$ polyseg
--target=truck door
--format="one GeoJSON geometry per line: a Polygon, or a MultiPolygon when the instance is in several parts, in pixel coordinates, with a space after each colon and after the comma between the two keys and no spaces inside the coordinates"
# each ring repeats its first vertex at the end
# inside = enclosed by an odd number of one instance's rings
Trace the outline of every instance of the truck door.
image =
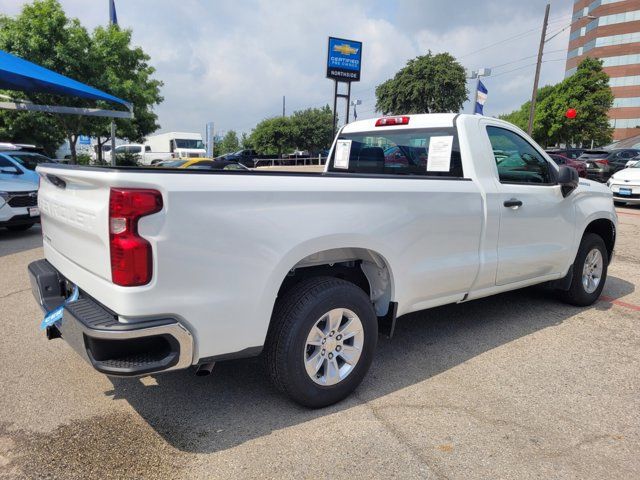
{"type": "Polygon", "coordinates": [[[498,243],[498,261],[496,284],[503,285],[563,272],[571,255],[575,225],[575,210],[572,197],[564,198],[556,179],[556,171],[539,149],[514,130],[501,126],[487,124],[486,129],[495,160],[495,179],[499,196],[500,223],[498,243]]]}

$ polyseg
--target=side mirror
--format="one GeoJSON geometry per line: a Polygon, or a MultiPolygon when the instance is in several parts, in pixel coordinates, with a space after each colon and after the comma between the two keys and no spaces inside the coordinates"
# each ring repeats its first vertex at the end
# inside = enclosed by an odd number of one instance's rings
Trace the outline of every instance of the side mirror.
{"type": "Polygon", "coordinates": [[[559,166],[558,179],[558,183],[561,187],[562,193],[565,198],[574,190],[578,187],[579,179],[579,175],[576,169],[565,165],[559,166]]]}
{"type": "Polygon", "coordinates": [[[19,175],[23,173],[16,167],[12,166],[9,166],[5,167],[0,167],[0,173],[6,174],[10,174],[19,175]]]}

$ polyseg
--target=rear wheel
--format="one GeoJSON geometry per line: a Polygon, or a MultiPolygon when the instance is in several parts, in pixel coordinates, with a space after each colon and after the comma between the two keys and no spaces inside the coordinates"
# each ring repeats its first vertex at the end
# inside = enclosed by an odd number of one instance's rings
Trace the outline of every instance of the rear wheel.
{"type": "Polygon", "coordinates": [[[572,281],[570,289],[559,293],[562,300],[573,305],[580,306],[587,306],[593,304],[600,296],[606,280],[608,263],[608,253],[603,240],[599,235],[592,233],[586,233],[583,237],[573,266],[572,281]]]}
{"type": "Polygon", "coordinates": [[[332,277],[320,277],[306,280],[295,286],[277,302],[265,349],[265,360],[270,374],[276,386],[295,401],[305,406],[316,408],[327,406],[344,399],[358,386],[366,374],[372,361],[377,341],[377,319],[368,295],[361,289],[352,283],[332,277]]]}
{"type": "Polygon", "coordinates": [[[5,227],[10,231],[25,231],[32,227],[35,223],[31,223],[29,224],[13,225],[5,227]]]}

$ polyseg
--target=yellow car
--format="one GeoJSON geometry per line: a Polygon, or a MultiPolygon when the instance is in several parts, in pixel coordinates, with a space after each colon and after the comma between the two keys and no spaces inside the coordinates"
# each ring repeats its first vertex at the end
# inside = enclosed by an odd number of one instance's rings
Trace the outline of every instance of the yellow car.
{"type": "Polygon", "coordinates": [[[250,169],[237,162],[225,160],[219,160],[208,158],[195,158],[187,161],[177,168],[205,169],[208,170],[237,170],[246,171],[250,169]]]}

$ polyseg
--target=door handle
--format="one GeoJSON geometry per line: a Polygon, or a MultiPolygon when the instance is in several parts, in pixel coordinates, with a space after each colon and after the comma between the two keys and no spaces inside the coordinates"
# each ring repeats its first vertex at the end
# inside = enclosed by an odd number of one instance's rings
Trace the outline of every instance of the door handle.
{"type": "Polygon", "coordinates": [[[511,208],[515,210],[522,206],[523,202],[519,200],[515,199],[510,199],[503,202],[504,207],[511,208]]]}

